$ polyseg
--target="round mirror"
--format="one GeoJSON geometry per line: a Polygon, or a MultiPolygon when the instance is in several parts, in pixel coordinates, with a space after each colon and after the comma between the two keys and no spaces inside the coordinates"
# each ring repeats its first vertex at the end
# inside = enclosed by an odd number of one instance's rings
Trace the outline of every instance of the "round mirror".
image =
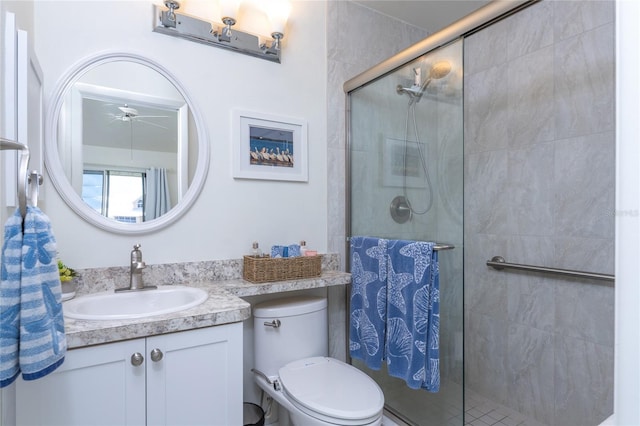
{"type": "Polygon", "coordinates": [[[203,123],[185,91],[173,76],[160,65],[138,55],[122,53],[110,53],[90,58],[70,71],[54,92],[46,125],[45,159],[53,184],[66,203],[85,220],[105,230],[128,234],[143,233],[157,230],[173,222],[188,210],[199,194],[205,181],[209,163],[208,141],[203,123]]]}

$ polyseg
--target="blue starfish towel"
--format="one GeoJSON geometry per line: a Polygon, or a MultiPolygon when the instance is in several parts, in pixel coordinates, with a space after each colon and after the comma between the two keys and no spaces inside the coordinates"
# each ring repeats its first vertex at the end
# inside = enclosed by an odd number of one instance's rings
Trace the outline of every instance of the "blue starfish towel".
{"type": "Polygon", "coordinates": [[[434,244],[429,242],[391,240],[388,245],[389,260],[388,275],[386,350],[388,372],[392,376],[404,379],[409,387],[415,389],[422,388],[432,392],[438,392],[440,383],[439,368],[439,271],[437,259],[437,252],[433,250],[434,244]]]}
{"type": "Polygon", "coordinates": [[[13,382],[21,370],[24,380],[32,380],[45,376],[62,364],[67,348],[61,302],[61,288],[56,258],[56,244],[48,217],[36,207],[28,206],[22,232],[22,219],[18,210],[9,220],[5,226],[5,239],[2,255],[2,263],[0,289],[0,387],[6,386],[13,382]]]}
{"type": "Polygon", "coordinates": [[[349,343],[351,357],[363,360],[369,368],[377,370],[381,368],[384,357],[384,339],[386,316],[387,240],[369,237],[351,237],[350,242],[350,247],[352,278],[352,288],[350,302],[350,330],[349,343]]]}

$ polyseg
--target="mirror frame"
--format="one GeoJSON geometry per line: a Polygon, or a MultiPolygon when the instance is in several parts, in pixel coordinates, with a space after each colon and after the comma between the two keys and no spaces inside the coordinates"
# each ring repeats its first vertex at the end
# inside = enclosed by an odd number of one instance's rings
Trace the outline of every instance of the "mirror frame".
{"type": "Polygon", "coordinates": [[[167,69],[155,62],[138,54],[122,52],[110,52],[97,55],[84,60],[73,66],[61,79],[53,93],[46,120],[45,159],[50,178],[59,195],[72,210],[90,224],[107,231],[123,234],[142,234],[160,230],[172,224],[189,210],[201,192],[205,182],[209,166],[209,142],[204,123],[199,112],[183,87],[167,69]],[[194,121],[198,139],[198,156],[195,173],[187,191],[177,205],[160,217],[146,222],[132,224],[119,222],[102,216],[83,201],[80,195],[76,193],[67,178],[62,165],[58,151],[58,122],[65,94],[85,73],[100,65],[119,61],[133,62],[149,67],[162,75],[173,84],[176,89],[183,97],[191,112],[194,121]]]}

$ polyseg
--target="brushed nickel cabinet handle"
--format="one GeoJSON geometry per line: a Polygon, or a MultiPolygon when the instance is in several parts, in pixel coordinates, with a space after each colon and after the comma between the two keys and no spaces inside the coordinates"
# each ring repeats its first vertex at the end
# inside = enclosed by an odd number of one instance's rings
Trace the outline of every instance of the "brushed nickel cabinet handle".
{"type": "Polygon", "coordinates": [[[160,349],[156,348],[155,348],[150,353],[152,361],[157,362],[163,359],[163,353],[160,349]]]}
{"type": "Polygon", "coordinates": [[[131,364],[134,366],[139,366],[143,363],[144,359],[143,355],[141,353],[137,352],[131,355],[131,364]]]}

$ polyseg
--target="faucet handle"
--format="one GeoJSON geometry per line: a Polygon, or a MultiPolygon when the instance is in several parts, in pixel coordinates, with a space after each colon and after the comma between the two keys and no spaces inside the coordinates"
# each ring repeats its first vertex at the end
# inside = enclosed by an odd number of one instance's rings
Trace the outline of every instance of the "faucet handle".
{"type": "Polygon", "coordinates": [[[132,259],[141,260],[142,258],[142,253],[140,249],[141,245],[139,244],[135,244],[133,245],[133,249],[131,252],[131,257],[132,259]]]}

